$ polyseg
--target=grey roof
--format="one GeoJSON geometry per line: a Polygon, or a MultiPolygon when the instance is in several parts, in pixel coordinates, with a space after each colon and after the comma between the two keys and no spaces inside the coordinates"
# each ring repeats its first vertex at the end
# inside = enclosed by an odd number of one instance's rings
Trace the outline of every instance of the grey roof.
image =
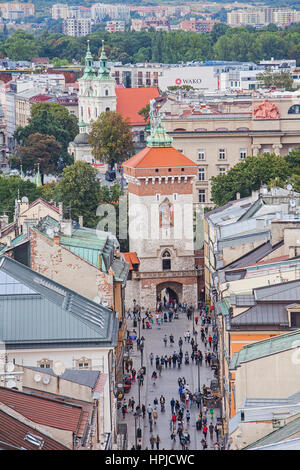
{"type": "MultiPolygon", "coordinates": [[[[100,371],[87,370],[66,369],[64,373],[60,377],[61,379],[87,386],[93,389],[96,385],[99,377],[101,373],[100,371]]],[[[46,369],[40,367],[26,366],[26,368],[46,374],[52,376],[57,377],[57,376],[50,367],[46,369]]]]}
{"type": "Polygon", "coordinates": [[[247,408],[253,407],[272,406],[279,406],[300,403],[300,391],[299,391],[294,394],[286,398],[245,398],[244,403],[244,407],[247,408]]]}
{"type": "Polygon", "coordinates": [[[296,439],[286,440],[267,445],[260,446],[260,447],[252,448],[249,450],[269,450],[273,451],[278,450],[286,450],[284,451],[291,450],[300,450],[300,438],[294,438],[296,439]]]}
{"type": "Polygon", "coordinates": [[[257,305],[248,309],[248,310],[230,319],[231,326],[258,325],[265,325],[279,326],[285,328],[289,326],[288,315],[286,308],[286,305],[282,305],[266,304],[268,305],[262,304],[264,305],[257,305]]]}
{"type": "Polygon", "coordinates": [[[300,411],[300,403],[294,404],[287,403],[289,404],[279,405],[275,404],[267,406],[251,407],[246,407],[240,408],[234,416],[229,422],[229,434],[232,434],[239,427],[240,423],[252,422],[271,421],[274,419],[285,419],[293,417],[291,416],[299,415],[300,411]],[[243,411],[243,421],[241,415],[241,414],[243,411]]]}
{"type": "Polygon", "coordinates": [[[75,144],[80,145],[89,145],[89,141],[88,141],[90,137],[88,133],[80,133],[75,137],[74,142],[75,144]]]}
{"type": "Polygon", "coordinates": [[[266,436],[260,439],[246,447],[243,449],[253,449],[264,446],[273,444],[278,443],[300,432],[300,416],[292,421],[280,428],[270,433],[266,436]]]}
{"type": "Polygon", "coordinates": [[[264,287],[254,289],[254,294],[256,301],[267,302],[289,302],[287,303],[299,302],[300,298],[300,280],[294,280],[296,281],[291,281],[264,287]]]}
{"type": "Polygon", "coordinates": [[[7,347],[54,347],[61,346],[66,347],[70,344],[80,346],[116,346],[118,322],[115,313],[109,309],[102,306],[47,278],[14,260],[3,256],[0,261],[0,339],[5,342],[7,347]]]}
{"type": "Polygon", "coordinates": [[[269,240],[258,247],[224,267],[225,270],[237,269],[252,265],[256,263],[276,249],[283,245],[284,241],[282,241],[273,246],[269,240]]]}
{"type": "Polygon", "coordinates": [[[122,259],[114,259],[113,263],[112,263],[111,267],[114,273],[114,277],[116,281],[122,282],[126,282],[128,276],[129,270],[129,263],[122,259]]]}

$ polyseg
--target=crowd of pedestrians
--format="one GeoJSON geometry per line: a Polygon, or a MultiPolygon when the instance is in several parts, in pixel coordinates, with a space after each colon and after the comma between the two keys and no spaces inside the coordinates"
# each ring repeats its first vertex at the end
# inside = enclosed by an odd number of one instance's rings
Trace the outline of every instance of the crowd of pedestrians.
{"type": "MultiPolygon", "coordinates": [[[[185,316],[189,320],[193,320],[192,328],[181,332],[179,337],[174,324],[174,331],[177,337],[172,333],[162,334],[162,353],[151,351],[148,356],[149,360],[147,374],[152,387],[159,389],[159,379],[171,369],[183,370],[183,366],[191,366],[195,364],[201,367],[210,368],[217,360],[217,336],[216,327],[208,306],[195,308],[187,303],[179,304],[175,301],[168,304],[164,298],[163,301],[158,301],[157,308],[154,314],[148,311],[135,306],[132,312],[128,311],[127,318],[133,319],[133,327],[132,334],[136,334],[136,322],[140,321],[143,329],[152,329],[155,322],[160,330],[164,323],[171,323],[174,319],[185,316]]],[[[192,390],[183,375],[177,378],[177,395],[171,398],[169,411],[170,415],[169,422],[171,449],[178,443],[182,449],[187,449],[191,443],[190,428],[192,414],[197,410],[197,421],[192,423],[197,427],[197,435],[204,451],[208,446],[208,438],[211,449],[220,450],[220,432],[219,427],[214,421],[214,407],[206,407],[206,397],[212,391],[205,385],[199,390],[192,390]]],[[[149,444],[151,449],[160,449],[161,439],[158,430],[160,420],[164,426],[166,421],[159,419],[162,414],[166,412],[166,401],[163,394],[157,394],[152,403],[137,404],[133,397],[128,400],[124,399],[121,408],[123,419],[126,419],[126,413],[138,414],[145,423],[147,418],[150,433],[149,444]]],[[[145,366],[135,371],[132,359],[128,359],[125,364],[126,371],[132,374],[133,381],[137,380],[140,387],[144,385],[146,370],[145,366]]],[[[151,347],[151,342],[148,338],[148,352],[151,347]]],[[[142,343],[146,340],[142,335],[142,343]]],[[[141,340],[136,347],[141,346],[141,340]]],[[[128,332],[128,338],[132,335],[128,332]]],[[[146,445],[145,450],[150,448],[146,445]]],[[[140,444],[137,449],[141,448],[140,444]]]]}

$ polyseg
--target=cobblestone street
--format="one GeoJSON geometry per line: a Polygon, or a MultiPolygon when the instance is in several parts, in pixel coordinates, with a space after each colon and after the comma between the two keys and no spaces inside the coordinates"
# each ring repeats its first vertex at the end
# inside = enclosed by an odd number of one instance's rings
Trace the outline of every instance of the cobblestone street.
{"type": "MultiPolygon", "coordinates": [[[[145,339],[145,346],[143,354],[143,364],[146,368],[146,374],[144,384],[140,389],[141,403],[147,407],[150,403],[153,408],[153,400],[157,397],[158,401],[162,393],[166,399],[165,412],[161,412],[159,405],[157,425],[153,424],[153,436],[159,435],[161,441],[159,449],[169,449],[181,450],[178,434],[176,438],[176,443],[172,446],[170,424],[172,416],[170,402],[172,398],[179,401],[178,382],[178,377],[184,377],[192,393],[198,390],[198,379],[202,390],[203,384],[209,386],[214,374],[210,367],[205,365],[205,360],[200,367],[191,361],[189,365],[184,365],[184,355],[186,351],[191,355],[192,349],[190,344],[184,340],[184,332],[189,330],[192,335],[193,325],[192,320],[188,320],[185,313],[179,313],[179,318],[168,322],[164,322],[159,328],[157,324],[152,324],[152,329],[141,329],[141,334],[145,339]],[[183,362],[180,368],[171,366],[171,368],[164,366],[160,378],[159,374],[155,385],[153,385],[151,378],[152,373],[155,369],[155,359],[151,367],[149,356],[151,352],[155,355],[172,355],[174,351],[179,352],[178,340],[181,336],[183,343],[182,347],[183,355],[183,362]],[[175,341],[174,345],[170,347],[169,334],[173,334],[175,341]],[[166,348],[163,340],[165,333],[169,339],[166,348]]],[[[133,413],[130,409],[123,420],[121,410],[118,410],[118,423],[127,423],[128,435],[128,450],[135,444],[135,429],[139,427],[142,429],[142,449],[151,449],[149,439],[151,435],[147,412],[145,418],[134,418],[133,413]]],[[[195,429],[199,411],[197,405],[193,404],[190,409],[191,419],[187,425],[186,412],[184,414],[183,429],[188,428],[191,441],[188,449],[197,450],[202,450],[201,441],[203,437],[203,431],[195,429]]],[[[138,350],[134,341],[134,348],[130,355],[133,360],[133,367],[138,371],[141,366],[141,354],[138,350]]],[[[136,406],[138,402],[138,385],[137,381],[132,384],[130,392],[124,395],[127,401],[134,396],[136,406]]],[[[199,323],[196,328],[199,348],[204,356],[205,351],[212,351],[207,343],[207,350],[201,339],[199,323]]],[[[215,407],[212,421],[208,410],[207,417],[207,428],[211,422],[216,425],[216,419],[219,415],[219,409],[215,407]]],[[[213,445],[217,440],[214,432],[212,440],[207,432],[207,449],[213,449],[213,445]]],[[[127,319],[129,332],[133,330],[133,320],[127,319]]],[[[207,334],[211,333],[212,328],[210,325],[207,334]]],[[[138,332],[138,328],[134,329],[138,332]]]]}

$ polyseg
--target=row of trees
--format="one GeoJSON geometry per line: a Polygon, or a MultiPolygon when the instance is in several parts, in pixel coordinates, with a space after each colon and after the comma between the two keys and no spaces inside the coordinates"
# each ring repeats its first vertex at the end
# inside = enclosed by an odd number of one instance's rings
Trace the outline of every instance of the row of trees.
{"type": "Polygon", "coordinates": [[[287,183],[291,183],[295,191],[300,191],[300,147],[289,153],[286,157],[283,157],[268,153],[258,156],[250,156],[230,169],[226,174],[219,175],[211,178],[211,196],[212,200],[217,206],[221,206],[236,198],[236,193],[240,193],[241,198],[251,195],[252,190],[258,190],[262,184],[267,184],[269,187],[274,186],[284,187],[287,183]]]}
{"type": "Polygon", "coordinates": [[[289,28],[273,31],[270,27],[260,30],[248,27],[231,28],[221,23],[215,25],[211,32],[203,34],[182,31],[162,32],[149,31],[133,32],[128,31],[111,34],[99,31],[93,33],[86,37],[77,38],[65,36],[59,33],[52,33],[45,30],[38,36],[22,31],[17,31],[7,38],[3,36],[0,40],[0,54],[17,60],[29,60],[33,57],[42,56],[66,60],[70,62],[75,59],[80,61],[83,57],[87,39],[90,39],[91,52],[97,57],[102,44],[102,39],[105,40],[106,53],[111,61],[121,61],[122,63],[148,61],[152,62],[179,63],[183,61],[217,60],[257,61],[272,57],[276,59],[289,58],[296,59],[300,66],[300,25],[295,25],[289,28]]]}

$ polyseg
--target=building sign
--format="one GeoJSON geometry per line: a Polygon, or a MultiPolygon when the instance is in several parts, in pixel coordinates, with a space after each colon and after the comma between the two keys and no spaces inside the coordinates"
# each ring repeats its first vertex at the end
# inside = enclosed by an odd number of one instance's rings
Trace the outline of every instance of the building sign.
{"type": "Polygon", "coordinates": [[[214,91],[218,89],[218,77],[215,71],[213,66],[204,66],[171,67],[164,69],[161,76],[158,77],[158,85],[160,89],[164,91],[170,86],[191,86],[196,89],[200,89],[208,91],[214,91]]]}

